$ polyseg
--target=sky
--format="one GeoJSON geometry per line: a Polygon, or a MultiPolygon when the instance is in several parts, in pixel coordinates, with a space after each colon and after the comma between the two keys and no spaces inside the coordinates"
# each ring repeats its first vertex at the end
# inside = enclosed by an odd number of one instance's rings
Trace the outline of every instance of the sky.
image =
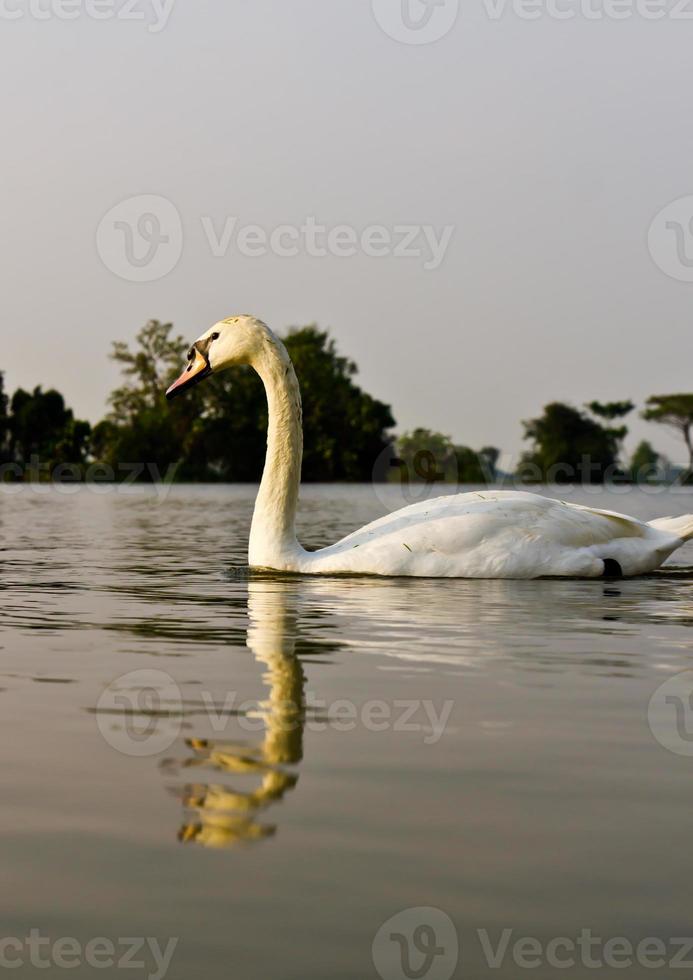
{"type": "MultiPolygon", "coordinates": [[[[252,312],[277,330],[314,321],[331,330],[341,351],[358,362],[362,387],[392,405],[400,431],[426,425],[471,446],[498,445],[506,463],[523,448],[521,420],[537,416],[546,402],[633,399],[640,407],[649,394],[693,389],[693,132],[691,121],[693,10],[677,0],[440,0],[437,6],[404,0],[0,0],[0,47],[2,120],[2,357],[7,387],[57,386],[78,415],[97,421],[119,376],[108,356],[112,340],[130,340],[149,317],[169,321],[190,340],[231,313],[252,312]]],[[[629,450],[644,436],[679,462],[684,456],[675,435],[632,417],[629,450]]]]}

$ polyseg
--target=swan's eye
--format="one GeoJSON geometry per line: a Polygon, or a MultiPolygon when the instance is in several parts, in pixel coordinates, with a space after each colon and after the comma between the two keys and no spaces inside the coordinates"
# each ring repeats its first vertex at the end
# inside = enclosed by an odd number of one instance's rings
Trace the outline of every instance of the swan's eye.
{"type": "Polygon", "coordinates": [[[210,340],[211,339],[213,341],[219,339],[220,335],[220,333],[218,332],[214,332],[211,336],[210,340]]]}

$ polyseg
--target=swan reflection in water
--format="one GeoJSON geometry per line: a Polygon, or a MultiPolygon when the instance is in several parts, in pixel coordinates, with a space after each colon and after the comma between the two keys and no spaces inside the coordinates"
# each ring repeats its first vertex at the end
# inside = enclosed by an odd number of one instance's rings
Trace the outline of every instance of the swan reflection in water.
{"type": "Polygon", "coordinates": [[[269,695],[253,714],[263,718],[266,727],[262,743],[254,748],[245,743],[223,743],[202,739],[191,739],[186,742],[193,756],[180,763],[181,768],[205,767],[230,776],[257,776],[259,783],[253,790],[242,792],[222,783],[194,783],[185,787],[182,794],[182,803],[190,817],[179,830],[179,840],[211,848],[226,848],[271,836],[277,828],[258,819],[260,812],[280,801],[297,783],[298,775],[286,767],[293,767],[302,760],[305,717],[304,691],[305,675],[296,651],[297,612],[288,603],[289,583],[257,581],[248,585],[248,623],[247,646],[266,669],[262,678],[269,687],[269,695]]]}
{"type": "Polygon", "coordinates": [[[663,575],[657,580],[634,580],[619,587],[581,580],[522,582],[484,581],[425,581],[338,579],[252,579],[248,584],[248,646],[263,667],[270,694],[252,714],[261,716],[266,726],[261,744],[222,742],[193,738],[188,740],[189,757],[174,762],[175,770],[214,769],[220,776],[213,784],[190,782],[175,792],[186,810],[186,820],[179,832],[179,840],[211,848],[225,848],[270,837],[277,828],[263,819],[263,812],[283,799],[299,780],[294,767],[302,761],[304,733],[308,720],[325,720],[314,705],[306,705],[305,675],[299,655],[331,652],[342,647],[357,647],[361,656],[376,655],[383,669],[436,673],[449,685],[449,678],[506,667],[520,672],[573,673],[627,677],[642,667],[650,655],[647,647],[624,650],[622,638],[631,634],[632,627],[666,620],[670,625],[693,626],[689,600],[690,576],[688,569],[683,579],[663,575]],[[244,792],[230,782],[255,777],[256,787],[244,792]]]}

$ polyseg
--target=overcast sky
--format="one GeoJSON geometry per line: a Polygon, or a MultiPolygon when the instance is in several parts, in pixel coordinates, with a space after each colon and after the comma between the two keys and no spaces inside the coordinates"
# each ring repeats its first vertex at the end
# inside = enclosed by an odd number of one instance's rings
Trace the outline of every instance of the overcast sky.
{"type": "MultiPolygon", "coordinates": [[[[448,23],[452,0],[428,11],[411,0],[407,20],[398,0],[180,0],[167,12],[152,0],[135,0],[146,20],[132,20],[123,0],[100,0],[100,20],[76,0],[66,21],[50,0],[0,0],[0,47],[2,70],[2,368],[9,386],[56,386],[79,415],[98,420],[118,374],[108,355],[112,339],[131,339],[148,317],[170,320],[191,340],[216,320],[236,312],[253,312],[277,329],[314,320],[333,331],[342,351],[357,360],[363,387],[392,405],[400,431],[418,425],[436,428],[473,447],[494,443],[510,454],[522,449],[522,419],[535,416],[548,400],[643,399],[653,393],[693,389],[693,282],[693,239],[684,202],[658,234],[684,244],[658,267],[648,250],[648,228],[665,204],[693,193],[693,126],[691,122],[693,20],[670,15],[652,21],[632,1],[628,20],[589,16],[601,0],[555,0],[573,18],[558,20],[537,0],[538,19],[527,20],[514,0],[495,18],[481,0],[464,0],[455,24],[448,23]],[[337,231],[327,256],[317,256],[304,225],[308,219],[337,231]],[[282,230],[265,248],[250,225],[282,230]],[[402,226],[421,229],[402,257],[402,226]],[[143,194],[161,200],[120,204],[143,194]]],[[[675,459],[683,459],[674,436],[635,420],[628,447],[645,435],[675,459]]]]}

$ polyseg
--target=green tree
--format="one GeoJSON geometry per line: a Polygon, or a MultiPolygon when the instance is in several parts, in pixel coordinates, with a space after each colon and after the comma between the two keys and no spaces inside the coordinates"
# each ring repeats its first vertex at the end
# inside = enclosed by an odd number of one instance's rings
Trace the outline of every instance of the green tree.
{"type": "MultiPolygon", "coordinates": [[[[203,400],[204,414],[199,418],[188,439],[185,476],[195,479],[210,479],[231,482],[249,482],[258,480],[262,470],[265,452],[264,434],[267,427],[267,406],[262,383],[256,373],[249,367],[237,367],[229,370],[218,376],[213,376],[193,391],[203,400]]],[[[170,404],[174,405],[186,400],[182,398],[170,404]]]]}
{"type": "Polygon", "coordinates": [[[682,483],[690,481],[693,471],[693,443],[691,437],[691,428],[693,424],[693,394],[652,395],[647,401],[647,406],[641,415],[645,420],[654,422],[672,427],[682,436],[688,452],[688,466],[679,479],[682,483]]]}
{"type": "Polygon", "coordinates": [[[92,451],[98,462],[106,464],[125,477],[132,467],[142,468],[139,474],[142,479],[153,479],[155,472],[162,476],[169,472],[169,467],[177,467],[181,476],[193,477],[199,475],[185,470],[186,452],[195,435],[195,428],[203,411],[203,402],[198,390],[191,391],[188,397],[169,404],[165,398],[165,390],[180,373],[187,346],[182,336],[172,335],[173,324],[151,319],[137,334],[134,349],[124,342],[114,342],[111,356],[121,367],[126,381],[109,395],[110,413],[94,429],[92,437],[92,451]]]}
{"type": "Polygon", "coordinates": [[[477,451],[465,446],[455,445],[454,450],[457,462],[458,482],[462,484],[484,484],[493,483],[496,478],[496,465],[500,452],[494,447],[486,447],[477,451]]]}
{"type": "Polygon", "coordinates": [[[449,436],[421,427],[398,436],[396,443],[397,458],[392,461],[393,472],[397,474],[394,479],[401,483],[436,482],[458,482],[458,465],[456,451],[449,436]]]}
{"type": "Polygon", "coordinates": [[[644,440],[639,443],[634,452],[630,462],[630,466],[631,476],[634,482],[649,482],[657,477],[661,459],[660,454],[654,450],[651,444],[648,441],[644,440]]]}
{"type": "Polygon", "coordinates": [[[9,459],[9,443],[10,435],[9,426],[10,422],[9,415],[9,400],[4,389],[4,375],[0,371],[0,464],[7,462],[9,459]]]}
{"type": "Polygon", "coordinates": [[[418,428],[397,438],[397,457],[391,463],[398,474],[392,478],[404,482],[438,482],[484,484],[495,480],[496,468],[499,451],[493,447],[486,447],[478,452],[468,447],[453,444],[449,436],[424,428],[418,428]]]}
{"type": "MultiPolygon", "coordinates": [[[[301,328],[293,327],[283,339],[295,368],[301,390],[303,413],[304,448],[302,475],[305,482],[371,480],[375,463],[392,443],[386,431],[395,424],[389,407],[363,391],[354,381],[357,369],[353,362],[338,354],[334,340],[316,326],[311,325],[301,328]]],[[[267,427],[267,405],[262,383],[252,368],[237,367],[224,372],[199,388],[205,401],[205,417],[192,439],[189,453],[197,471],[205,466],[215,478],[231,481],[255,481],[261,474],[265,451],[264,435],[267,427]]]]}
{"type": "Polygon", "coordinates": [[[330,480],[366,481],[371,479],[376,461],[393,441],[386,431],[396,425],[390,406],[365,392],[353,381],[359,370],[354,362],[338,354],[335,341],[314,324],[302,328],[294,327],[283,340],[294,364],[302,392],[304,437],[304,479],[315,481],[330,480]]]}
{"type": "Polygon", "coordinates": [[[593,483],[600,483],[615,470],[618,450],[618,440],[614,430],[606,428],[573,407],[559,402],[555,402],[545,406],[542,417],[524,422],[525,431],[524,438],[532,441],[534,445],[523,457],[519,472],[527,479],[548,480],[552,482],[566,483],[578,481],[593,483]]]}
{"type": "Polygon", "coordinates": [[[634,410],[635,404],[629,400],[604,403],[595,400],[591,402],[587,406],[592,413],[606,420],[611,421],[624,417],[634,410]]]}
{"type": "Polygon", "coordinates": [[[66,407],[63,396],[53,389],[44,392],[40,386],[30,393],[18,388],[12,397],[10,424],[10,449],[12,458],[22,464],[29,464],[33,457],[44,470],[51,470],[61,464],[82,465],[87,461],[90,427],[89,423],[75,419],[72,410],[66,407]]]}
{"type": "MultiPolygon", "coordinates": [[[[127,382],[111,395],[111,413],[93,432],[94,455],[116,468],[122,462],[155,464],[163,474],[173,462],[177,464],[177,478],[191,480],[258,481],[264,461],[267,406],[261,381],[251,369],[240,367],[223,372],[171,403],[165,402],[164,390],[180,372],[186,346],[182,337],[172,335],[172,325],[151,320],[137,336],[135,350],[122,343],[114,345],[113,358],[121,364],[127,382]]],[[[294,363],[302,391],[305,445],[303,476],[308,481],[370,479],[376,459],[391,443],[386,430],[395,424],[389,407],[361,390],[353,381],[357,366],[338,354],[333,339],[315,326],[292,329],[284,340],[294,363]]]]}
{"type": "MultiPolygon", "coordinates": [[[[629,400],[602,403],[596,400],[589,403],[587,406],[590,411],[600,419],[603,419],[608,422],[613,422],[624,417],[629,414],[635,409],[635,404],[629,400]]],[[[628,428],[624,425],[619,426],[607,426],[605,430],[612,434],[618,446],[618,451],[620,455],[622,449],[622,445],[628,433],[628,428]]]]}

